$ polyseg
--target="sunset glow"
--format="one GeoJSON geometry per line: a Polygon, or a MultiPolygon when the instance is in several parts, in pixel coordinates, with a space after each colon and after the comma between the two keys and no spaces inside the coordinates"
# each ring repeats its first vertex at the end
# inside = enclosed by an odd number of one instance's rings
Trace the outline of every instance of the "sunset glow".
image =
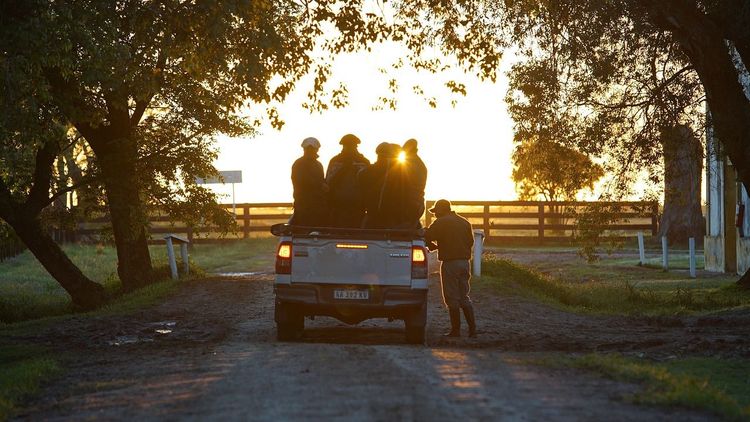
{"type": "MultiPolygon", "coordinates": [[[[312,135],[321,141],[320,162],[326,167],[330,159],[340,151],[339,140],[346,132],[355,134],[362,140],[358,150],[372,161],[376,161],[375,148],[381,142],[403,143],[410,138],[418,139],[420,155],[428,167],[427,199],[444,197],[456,200],[511,200],[517,197],[511,177],[512,122],[506,111],[503,99],[508,88],[504,73],[512,63],[511,59],[504,60],[497,84],[458,72],[435,75],[403,68],[395,75],[400,85],[397,108],[372,111],[379,97],[387,95],[388,78],[378,71],[378,67],[386,67],[404,52],[395,46],[382,45],[366,55],[354,54],[341,56],[334,61],[334,76],[348,85],[349,107],[329,110],[322,114],[311,114],[300,106],[306,99],[306,90],[298,89],[278,109],[286,124],[279,132],[265,122],[256,138],[219,138],[220,155],[215,164],[219,170],[243,170],[243,183],[235,186],[236,202],[290,202],[292,198],[290,175],[291,164],[301,155],[300,141],[312,135]],[[466,97],[451,95],[444,85],[451,78],[464,83],[467,89],[466,97]],[[412,87],[418,85],[423,88],[426,96],[436,95],[437,105],[433,109],[424,98],[413,93],[412,87]]],[[[219,193],[226,195],[221,202],[231,202],[232,186],[210,185],[219,193]]],[[[302,81],[301,86],[308,87],[309,81],[302,81]]]]}

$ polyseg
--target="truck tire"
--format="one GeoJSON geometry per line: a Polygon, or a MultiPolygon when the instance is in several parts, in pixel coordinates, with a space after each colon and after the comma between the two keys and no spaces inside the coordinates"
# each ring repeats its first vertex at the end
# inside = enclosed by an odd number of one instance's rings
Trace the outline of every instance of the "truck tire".
{"type": "Polygon", "coordinates": [[[426,304],[423,304],[421,307],[411,312],[405,319],[405,336],[407,344],[424,344],[425,340],[426,318],[426,304]]]}
{"type": "Polygon", "coordinates": [[[275,315],[277,330],[277,340],[282,341],[293,341],[301,338],[304,328],[304,315],[297,311],[292,305],[279,302],[276,302],[275,315]]]}

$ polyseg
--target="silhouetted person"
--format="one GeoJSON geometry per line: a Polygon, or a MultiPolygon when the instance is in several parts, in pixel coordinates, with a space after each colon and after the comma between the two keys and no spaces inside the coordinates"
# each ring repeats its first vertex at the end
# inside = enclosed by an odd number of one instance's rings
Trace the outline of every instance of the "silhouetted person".
{"type": "Polygon", "coordinates": [[[425,189],[427,177],[427,169],[421,158],[417,155],[418,149],[418,142],[414,139],[410,139],[403,144],[403,151],[405,152],[406,194],[406,212],[407,218],[414,222],[416,228],[421,226],[419,221],[425,211],[425,189]]]}
{"type": "Polygon", "coordinates": [[[441,198],[429,211],[434,214],[437,218],[425,232],[425,241],[430,250],[438,249],[438,259],[442,262],[440,271],[443,299],[449,311],[451,326],[450,332],[444,335],[451,337],[460,337],[460,309],[463,310],[469,329],[469,337],[476,337],[476,325],[473,307],[469,296],[471,275],[470,270],[470,259],[474,242],[472,226],[466,219],[456,214],[452,209],[449,201],[441,198]]]}
{"type": "Polygon", "coordinates": [[[336,227],[346,227],[357,228],[361,227],[365,214],[365,209],[362,196],[358,189],[357,174],[371,163],[358,150],[359,138],[352,134],[347,134],[341,138],[342,151],[330,160],[326,173],[326,182],[329,189],[330,225],[336,227]]]}
{"type": "Polygon", "coordinates": [[[289,224],[300,226],[325,226],[327,222],[328,212],[326,193],[327,189],[325,182],[322,164],[317,160],[320,143],[316,138],[311,137],[304,139],[301,145],[304,151],[303,156],[294,162],[291,177],[294,190],[294,211],[289,224]]]}
{"type": "Polygon", "coordinates": [[[406,201],[405,178],[404,165],[396,160],[401,149],[399,145],[384,142],[379,145],[376,150],[378,157],[376,162],[360,172],[358,180],[366,210],[366,215],[364,227],[369,228],[408,228],[412,226],[407,218],[404,205],[406,201]]]}

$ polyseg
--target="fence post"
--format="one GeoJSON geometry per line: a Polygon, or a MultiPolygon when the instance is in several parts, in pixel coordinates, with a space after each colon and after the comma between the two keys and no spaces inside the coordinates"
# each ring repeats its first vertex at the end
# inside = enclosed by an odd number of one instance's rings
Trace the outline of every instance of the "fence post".
{"type": "Polygon", "coordinates": [[[474,230],[473,262],[473,276],[481,276],[481,269],[483,249],[483,244],[485,233],[483,230],[474,230]]]}
{"type": "Polygon", "coordinates": [[[544,210],[545,206],[543,202],[538,205],[538,239],[540,244],[544,243],[545,219],[544,213],[546,212],[544,210]]]}
{"type": "Polygon", "coordinates": [[[696,267],[695,244],[695,238],[691,237],[689,240],[689,269],[691,278],[696,278],[696,267]]]}
{"type": "Polygon", "coordinates": [[[431,203],[434,201],[426,201],[425,212],[425,227],[429,227],[431,225],[431,221],[432,219],[431,214],[428,210],[435,204],[431,203]]]}
{"type": "Polygon", "coordinates": [[[185,275],[189,275],[189,264],[188,247],[188,243],[182,242],[181,241],[180,247],[181,257],[183,261],[183,267],[185,275]]]}
{"type": "Polygon", "coordinates": [[[666,236],[662,236],[661,240],[662,244],[662,257],[663,269],[664,271],[668,271],[669,266],[668,245],[667,238],[666,236]]]}
{"type": "Polygon", "coordinates": [[[489,215],[490,211],[490,206],[488,205],[484,205],[483,210],[483,236],[489,236],[490,234],[490,219],[489,215]]]}
{"type": "Polygon", "coordinates": [[[249,206],[243,206],[243,238],[247,239],[248,237],[249,239],[250,219],[250,210],[249,206]]]}
{"type": "Polygon", "coordinates": [[[641,266],[645,266],[646,263],[645,254],[644,236],[643,232],[639,231],[637,235],[638,237],[639,257],[639,261],[641,266]]]}
{"type": "Polygon", "coordinates": [[[653,203],[651,208],[652,208],[651,212],[652,220],[652,236],[657,236],[658,232],[658,203],[653,203]]]}
{"type": "Polygon", "coordinates": [[[168,255],[168,259],[170,267],[171,273],[171,277],[174,281],[178,279],[178,274],[174,251],[173,242],[171,236],[165,238],[166,242],[168,255]]]}

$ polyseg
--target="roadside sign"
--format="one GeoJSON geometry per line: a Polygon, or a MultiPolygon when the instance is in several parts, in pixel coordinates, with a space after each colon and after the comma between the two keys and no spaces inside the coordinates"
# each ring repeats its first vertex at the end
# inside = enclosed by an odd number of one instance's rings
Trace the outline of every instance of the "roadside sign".
{"type": "Polygon", "coordinates": [[[196,184],[211,184],[232,183],[230,184],[238,183],[242,183],[242,170],[237,170],[235,171],[220,171],[219,173],[223,178],[223,182],[219,177],[201,178],[196,178],[196,184]]]}

